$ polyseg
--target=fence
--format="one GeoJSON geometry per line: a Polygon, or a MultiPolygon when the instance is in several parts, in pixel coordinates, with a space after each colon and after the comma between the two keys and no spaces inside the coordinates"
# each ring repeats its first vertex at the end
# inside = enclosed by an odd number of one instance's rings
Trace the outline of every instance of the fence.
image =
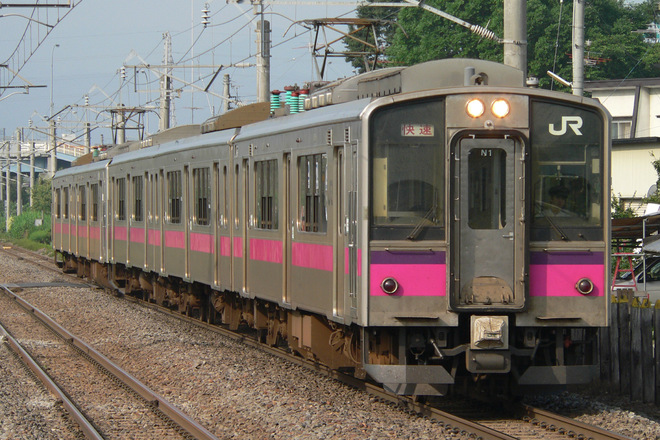
{"type": "Polygon", "coordinates": [[[614,291],[610,311],[610,326],[601,330],[600,339],[600,370],[601,379],[605,384],[609,384],[613,392],[628,395],[633,400],[649,403],[660,403],[660,333],[654,330],[660,328],[660,300],[654,306],[647,300],[642,301],[638,298],[633,298],[631,291],[614,291]]]}

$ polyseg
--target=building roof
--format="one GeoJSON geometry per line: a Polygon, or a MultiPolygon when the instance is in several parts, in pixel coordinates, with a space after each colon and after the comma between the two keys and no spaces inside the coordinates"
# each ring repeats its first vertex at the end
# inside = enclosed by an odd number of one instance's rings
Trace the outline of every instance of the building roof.
{"type": "Polygon", "coordinates": [[[642,87],[660,87],[660,78],[635,78],[631,79],[600,80],[594,81],[585,81],[583,90],[592,92],[597,90],[620,89],[642,87]]]}

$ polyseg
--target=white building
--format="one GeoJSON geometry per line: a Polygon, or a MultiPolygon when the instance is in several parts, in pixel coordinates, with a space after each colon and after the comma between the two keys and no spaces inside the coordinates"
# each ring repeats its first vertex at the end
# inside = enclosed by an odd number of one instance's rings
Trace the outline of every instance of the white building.
{"type": "Polygon", "coordinates": [[[652,162],[660,159],[660,78],[590,81],[585,82],[585,90],[591,93],[592,97],[599,100],[613,116],[612,190],[613,196],[620,197],[625,206],[630,206],[640,214],[644,213],[643,199],[650,191],[654,191],[658,176],[652,162]]]}

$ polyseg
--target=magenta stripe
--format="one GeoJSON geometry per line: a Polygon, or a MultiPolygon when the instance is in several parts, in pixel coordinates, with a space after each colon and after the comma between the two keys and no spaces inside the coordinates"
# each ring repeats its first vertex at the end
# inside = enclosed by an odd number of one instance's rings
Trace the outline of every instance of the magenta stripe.
{"type": "Polygon", "coordinates": [[[318,244],[302,243],[293,242],[292,245],[292,264],[296,266],[328,271],[333,271],[333,250],[332,246],[318,244]]]}
{"type": "MultiPolygon", "coordinates": [[[[344,251],[344,270],[345,274],[349,274],[349,248],[345,248],[344,251]]],[[[361,267],[362,267],[361,263],[362,259],[362,253],[361,249],[357,249],[357,274],[358,276],[362,276],[361,267]]]]}
{"type": "Polygon", "coordinates": [[[243,241],[242,237],[234,237],[233,240],[233,256],[237,258],[243,258],[243,241]]]}
{"type": "Polygon", "coordinates": [[[87,226],[78,226],[78,237],[85,238],[87,237],[87,226]]]}
{"type": "Polygon", "coordinates": [[[91,228],[90,226],[90,238],[93,239],[99,240],[101,235],[101,228],[92,226],[91,228]]]}
{"type": "Polygon", "coordinates": [[[125,241],[127,240],[127,228],[124,226],[115,226],[114,229],[114,240],[118,240],[125,241]]]}
{"type": "Polygon", "coordinates": [[[148,244],[154,246],[161,246],[161,237],[160,230],[156,229],[152,229],[148,230],[148,244]]]}
{"type": "Polygon", "coordinates": [[[446,296],[446,264],[372,264],[370,267],[370,296],[404,296],[408,297],[413,296],[446,296]],[[394,295],[388,295],[381,289],[380,285],[385,278],[394,278],[399,285],[399,289],[394,295]]]}
{"type": "Polygon", "coordinates": [[[214,250],[213,236],[208,234],[194,233],[190,233],[190,250],[205,253],[212,254],[214,250]]]}
{"type": "Polygon", "coordinates": [[[582,296],[575,288],[576,283],[582,278],[588,278],[594,283],[594,290],[589,296],[601,297],[605,295],[604,265],[579,265],[565,264],[540,265],[530,264],[530,296],[535,297],[578,297],[582,296]]]}
{"type": "Polygon", "coordinates": [[[250,246],[249,251],[250,255],[250,259],[274,263],[282,264],[283,260],[283,246],[281,241],[264,239],[250,239],[250,246]]]}
{"type": "Polygon", "coordinates": [[[221,255],[225,257],[230,257],[231,255],[231,241],[230,237],[228,237],[222,236],[224,237],[220,237],[221,255]]]}
{"type": "Polygon", "coordinates": [[[165,246],[167,247],[181,249],[185,249],[185,236],[183,231],[165,231],[165,246]]]}
{"type": "Polygon", "coordinates": [[[55,222],[53,225],[53,233],[61,233],[61,223],[55,222]]]}
{"type": "Polygon", "coordinates": [[[145,230],[142,228],[131,228],[130,231],[131,235],[130,236],[130,240],[131,242],[140,243],[144,243],[145,241],[145,230]]]}

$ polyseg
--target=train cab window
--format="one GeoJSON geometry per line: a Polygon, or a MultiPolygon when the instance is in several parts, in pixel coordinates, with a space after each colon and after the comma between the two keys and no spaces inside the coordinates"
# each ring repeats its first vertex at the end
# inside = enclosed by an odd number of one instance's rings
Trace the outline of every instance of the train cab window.
{"type": "Polygon", "coordinates": [[[91,205],[90,220],[94,222],[98,221],[98,214],[99,192],[99,184],[91,184],[90,189],[91,205]]]}
{"type": "Polygon", "coordinates": [[[132,178],[133,192],[133,220],[138,222],[143,221],[143,176],[135,176],[132,178]]]}
{"type": "Polygon", "coordinates": [[[63,188],[63,198],[64,202],[63,211],[63,218],[68,220],[69,216],[69,189],[70,188],[67,187],[63,188]]]}
{"type": "Polygon", "coordinates": [[[209,168],[193,169],[193,180],[195,199],[195,223],[198,225],[209,225],[210,221],[209,219],[210,211],[210,194],[211,190],[209,177],[210,173],[209,168]]]}
{"type": "Polygon", "coordinates": [[[116,219],[120,221],[126,220],[126,178],[120,178],[116,180],[116,198],[117,203],[116,208],[116,219]]]}
{"type": "Polygon", "coordinates": [[[371,238],[384,240],[401,239],[444,239],[444,188],[445,170],[444,101],[424,101],[404,103],[374,111],[370,124],[371,184],[371,238]]]}
{"type": "Polygon", "coordinates": [[[278,164],[276,159],[263,161],[256,161],[254,166],[255,178],[255,189],[256,195],[255,199],[256,227],[259,229],[278,229],[278,164]]]}
{"type": "Polygon", "coordinates": [[[498,148],[475,148],[470,151],[468,157],[468,226],[473,229],[502,229],[506,224],[506,174],[506,152],[498,148]]]}
{"type": "Polygon", "coordinates": [[[169,223],[177,224],[181,222],[182,189],[181,171],[167,172],[168,200],[168,219],[169,223]]]}
{"type": "Polygon", "coordinates": [[[86,187],[84,186],[80,186],[79,189],[79,220],[84,221],[86,221],[87,215],[87,202],[86,187]]]}
{"type": "Polygon", "coordinates": [[[55,205],[56,203],[55,217],[58,219],[62,218],[61,217],[61,207],[62,209],[61,202],[61,192],[59,188],[55,190],[55,205]]]}
{"type": "Polygon", "coordinates": [[[300,231],[309,232],[317,232],[321,233],[327,231],[327,215],[326,202],[327,182],[326,178],[327,174],[327,154],[315,154],[315,155],[300,156],[298,163],[299,187],[299,219],[298,223],[300,231]]]}
{"type": "Polygon", "coordinates": [[[608,189],[601,186],[604,153],[603,136],[603,121],[595,112],[575,107],[542,101],[532,102],[531,167],[532,226],[531,240],[602,240],[604,216],[603,209],[603,191],[608,189]]]}

